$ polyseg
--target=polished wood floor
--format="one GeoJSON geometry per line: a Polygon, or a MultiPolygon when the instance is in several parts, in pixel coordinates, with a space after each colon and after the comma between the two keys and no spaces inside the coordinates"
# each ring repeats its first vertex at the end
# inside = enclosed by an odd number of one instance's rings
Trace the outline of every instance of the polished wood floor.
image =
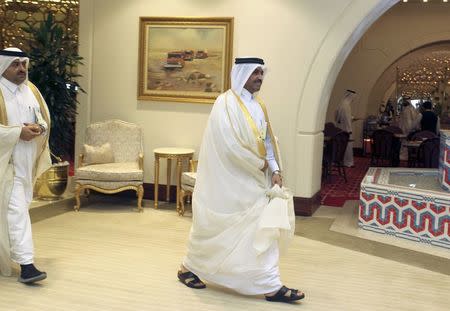
{"type": "Polygon", "coordinates": [[[450,305],[450,275],[388,259],[310,238],[295,236],[289,253],[281,259],[282,280],[289,286],[298,287],[306,292],[307,297],[303,302],[296,305],[266,302],[262,297],[247,297],[211,286],[203,290],[191,290],[177,281],[176,272],[184,253],[191,221],[189,216],[179,218],[171,205],[156,211],[152,207],[152,202],[147,201],[144,213],[135,213],[125,199],[92,199],[77,214],[67,207],[55,207],[65,210],[57,212],[42,210],[49,215],[33,223],[37,266],[48,273],[48,279],[38,285],[26,286],[17,282],[17,268],[13,278],[0,277],[0,310],[75,310],[88,311],[113,310],[268,310],[379,310],[447,310],[450,305]]]}

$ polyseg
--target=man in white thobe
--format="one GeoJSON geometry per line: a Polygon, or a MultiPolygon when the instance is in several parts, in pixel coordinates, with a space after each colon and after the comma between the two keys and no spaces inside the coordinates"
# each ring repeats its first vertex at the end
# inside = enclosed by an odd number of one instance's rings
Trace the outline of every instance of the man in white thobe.
{"type": "Polygon", "coordinates": [[[202,280],[232,289],[244,295],[256,295],[265,294],[268,301],[292,301],[302,299],[305,295],[297,290],[284,287],[280,281],[279,268],[279,250],[293,235],[295,224],[292,197],[282,185],[278,147],[272,131],[265,106],[255,95],[260,89],[266,68],[261,58],[237,58],[231,74],[232,88],[219,96],[214,105],[209,118],[200,149],[196,183],[192,200],[193,220],[187,254],[178,273],[178,277],[181,282],[191,288],[202,288],[206,287],[202,280]]]}
{"type": "Polygon", "coordinates": [[[354,167],[353,150],[352,125],[353,119],[351,109],[351,104],[355,101],[356,97],[356,92],[352,90],[346,90],[344,97],[341,102],[336,112],[335,117],[336,126],[344,131],[349,133],[350,137],[344,156],[344,165],[348,167],[354,167]]]}
{"type": "Polygon", "coordinates": [[[402,103],[403,107],[399,117],[399,126],[402,130],[404,135],[408,135],[412,132],[418,129],[419,129],[420,123],[422,116],[415,108],[410,102],[408,99],[404,99],[402,103]]]}
{"type": "Polygon", "coordinates": [[[27,78],[29,60],[25,53],[16,48],[10,48],[0,51],[0,193],[0,272],[6,276],[11,275],[11,260],[19,264],[21,268],[19,281],[28,284],[42,280],[46,278],[46,273],[38,270],[34,265],[34,255],[31,225],[28,209],[32,199],[34,183],[37,177],[51,166],[51,161],[48,147],[49,127],[50,121],[47,105],[38,90],[27,78]]]}

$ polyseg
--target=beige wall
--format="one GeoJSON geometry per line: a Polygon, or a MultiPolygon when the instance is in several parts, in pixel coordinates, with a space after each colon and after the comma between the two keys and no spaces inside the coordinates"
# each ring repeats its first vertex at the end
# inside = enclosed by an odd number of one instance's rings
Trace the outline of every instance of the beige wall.
{"type": "MultiPolygon", "coordinates": [[[[357,90],[360,95],[359,101],[352,108],[353,115],[357,117],[364,117],[370,114],[377,114],[378,108],[386,92],[386,83],[376,85],[378,79],[389,66],[400,57],[413,49],[433,42],[450,40],[450,25],[449,21],[450,11],[450,4],[434,2],[429,4],[419,3],[400,3],[387,12],[375,22],[360,40],[350,54],[340,72],[332,93],[327,113],[327,120],[333,121],[334,113],[345,89],[349,88],[357,90]]],[[[355,146],[361,146],[362,132],[362,121],[356,121],[354,125],[355,146]]]]}
{"type": "MultiPolygon", "coordinates": [[[[80,42],[79,53],[84,59],[83,61],[84,65],[78,68],[79,72],[82,76],[79,82],[85,91],[87,93],[80,93],[78,97],[80,104],[78,108],[78,112],[76,126],[75,151],[76,157],[80,152],[80,148],[84,141],[84,130],[89,123],[90,125],[91,113],[91,98],[92,90],[91,92],[92,80],[92,61],[93,47],[92,45],[94,32],[93,31],[93,1],[81,1],[80,6],[80,15],[79,38],[80,42]]],[[[78,162],[76,158],[76,165],[78,162]]]]}
{"type": "MultiPolygon", "coordinates": [[[[395,0],[318,0],[248,1],[230,0],[217,1],[201,0],[150,1],[146,0],[81,0],[81,26],[80,31],[81,53],[86,59],[87,66],[86,75],[80,82],[84,87],[88,86],[89,94],[81,99],[80,114],[77,128],[81,131],[88,123],[113,118],[117,118],[140,124],[145,130],[145,182],[153,182],[153,149],[162,146],[192,147],[198,151],[202,135],[211,106],[198,104],[140,101],[136,100],[138,55],[138,36],[139,16],[231,16],[235,18],[234,39],[234,55],[256,55],[265,59],[270,71],[266,78],[260,95],[266,102],[274,129],[280,140],[285,169],[286,180],[296,196],[311,197],[320,189],[320,168],[323,138],[321,132],[325,118],[328,101],[335,79],[346,57],[359,38],[375,19],[396,2],[395,0]]],[[[79,150],[82,135],[80,131],[76,142],[79,150]]]]}

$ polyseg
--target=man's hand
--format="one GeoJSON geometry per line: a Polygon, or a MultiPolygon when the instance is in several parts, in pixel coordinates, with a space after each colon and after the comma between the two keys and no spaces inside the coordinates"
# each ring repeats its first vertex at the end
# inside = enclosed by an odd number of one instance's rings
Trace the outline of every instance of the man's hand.
{"type": "Polygon", "coordinates": [[[280,186],[281,188],[282,186],[282,177],[279,171],[275,171],[272,175],[272,186],[276,184],[280,186]]]}
{"type": "Polygon", "coordinates": [[[24,123],[24,126],[23,126],[21,131],[20,138],[21,139],[25,141],[30,141],[35,138],[41,134],[41,127],[40,129],[39,125],[35,124],[24,123]]]}
{"type": "Polygon", "coordinates": [[[264,165],[261,169],[262,172],[266,172],[265,171],[268,167],[268,162],[265,158],[264,163],[264,165]]]}

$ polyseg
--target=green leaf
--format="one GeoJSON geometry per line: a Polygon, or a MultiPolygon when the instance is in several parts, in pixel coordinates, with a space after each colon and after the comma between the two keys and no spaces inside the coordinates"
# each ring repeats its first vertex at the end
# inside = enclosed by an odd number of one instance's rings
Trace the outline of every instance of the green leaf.
{"type": "Polygon", "coordinates": [[[67,83],[80,87],[78,91],[85,92],[74,79],[82,77],[77,71],[77,67],[84,64],[82,62],[83,58],[79,56],[77,50],[78,46],[77,42],[72,41],[63,27],[56,23],[53,14],[47,14],[46,19],[33,27],[29,25],[23,27],[24,32],[30,35],[29,49],[28,53],[30,57],[29,79],[38,87],[47,103],[52,120],[50,142],[50,147],[53,153],[63,158],[73,158],[74,139],[75,129],[75,122],[77,111],[77,93],[73,90],[67,89],[67,83]]]}

